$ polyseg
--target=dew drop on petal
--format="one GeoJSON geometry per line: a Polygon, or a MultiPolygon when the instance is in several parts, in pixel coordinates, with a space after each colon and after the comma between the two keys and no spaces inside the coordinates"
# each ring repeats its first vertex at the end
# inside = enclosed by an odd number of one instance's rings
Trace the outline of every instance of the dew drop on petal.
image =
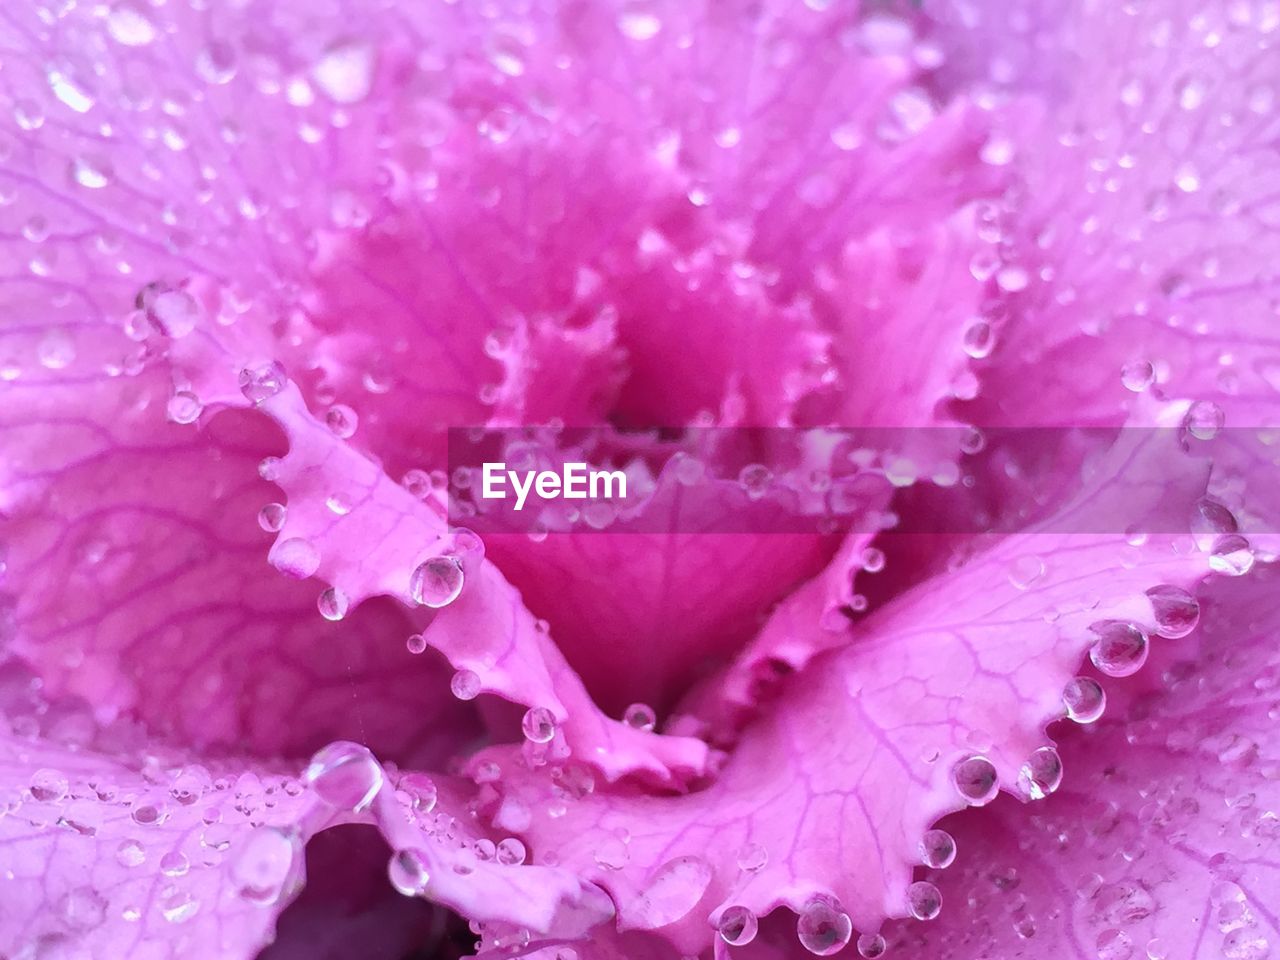
{"type": "Polygon", "coordinates": [[[867,960],[876,960],[884,955],[887,950],[887,942],[881,934],[864,934],[859,937],[856,943],[859,955],[867,960]]]}
{"type": "Polygon", "coordinates": [[[96,103],[95,98],[70,76],[61,70],[54,69],[48,72],[47,79],[56,98],[72,110],[78,113],[87,113],[96,103]]]}
{"type": "Polygon", "coordinates": [[[620,870],[630,861],[630,852],[627,846],[622,840],[615,837],[606,837],[597,844],[593,857],[597,865],[607,870],[620,870]]]}
{"type": "Polygon", "coordinates": [[[515,837],[510,837],[498,842],[496,850],[496,861],[501,864],[511,866],[521,865],[526,861],[527,853],[524,843],[515,837]]]}
{"type": "Polygon", "coordinates": [[[920,850],[921,862],[930,868],[941,869],[948,867],[954,861],[956,854],[956,844],[954,839],[947,831],[940,829],[930,829],[923,834],[920,843],[920,850]]]}
{"type": "Polygon", "coordinates": [[[107,186],[111,179],[111,174],[108,168],[103,164],[85,157],[78,156],[71,161],[68,172],[71,180],[76,184],[87,189],[97,190],[107,186]]]}
{"type": "Polygon", "coordinates": [[[737,864],[740,869],[747,872],[757,872],[765,867],[768,862],[768,851],[764,846],[758,843],[749,841],[740,848],[737,854],[737,864]]]}
{"type": "Polygon", "coordinates": [[[340,810],[358,812],[368,806],[383,785],[384,775],[381,767],[366,747],[346,741],[338,741],[323,748],[313,756],[304,774],[304,779],[323,800],[340,810]]]}
{"type": "Polygon", "coordinates": [[[266,505],[258,512],[258,524],[262,530],[272,533],[278,532],[285,525],[287,514],[287,508],[282,504],[273,502],[266,505]]]}
{"type": "Polygon", "coordinates": [[[278,362],[272,361],[245,367],[241,370],[238,379],[241,392],[249,401],[257,405],[279,394],[287,382],[287,377],[282,366],[278,362]]]}
{"type": "Polygon", "coordinates": [[[907,900],[908,908],[912,916],[919,920],[931,920],[936,918],[941,911],[942,901],[941,895],[938,889],[933,883],[926,881],[916,881],[909,886],[907,892],[907,900]]]}
{"type": "Polygon", "coordinates": [[[429,875],[425,858],[419,850],[408,849],[395,852],[390,859],[388,865],[388,876],[393,887],[403,895],[413,897],[424,894],[429,884],[429,875]]]}
{"type": "Polygon", "coordinates": [[[629,38],[641,42],[653,39],[661,31],[662,23],[658,16],[648,9],[648,3],[633,2],[625,5],[619,14],[617,20],[619,30],[629,38]]]}
{"type": "Polygon", "coordinates": [[[270,562],[281,572],[298,579],[305,579],[315,574],[319,567],[321,557],[317,548],[308,540],[301,538],[290,538],[281,542],[271,551],[270,562]]]}
{"type": "Polygon", "coordinates": [[[186,425],[195,422],[199,417],[203,409],[201,401],[194,393],[188,390],[177,390],[171,396],[166,407],[166,413],[169,420],[180,425],[186,425]]]}
{"type": "Polygon", "coordinates": [[[645,731],[652,731],[656,723],[656,715],[652,707],[642,703],[633,703],[624,710],[623,721],[629,726],[635,729],[645,731]]]}
{"type": "Polygon", "coordinates": [[[1134,945],[1130,936],[1122,930],[1116,929],[1108,929],[1099,934],[1096,941],[1096,949],[1098,960],[1127,960],[1133,955],[1134,945]]]}
{"type": "Polygon", "coordinates": [[[156,27],[140,4],[124,0],[113,7],[107,17],[108,30],[115,41],[126,46],[144,46],[153,42],[157,35],[156,27]]]}
{"type": "Polygon", "coordinates": [[[1135,393],[1143,393],[1154,383],[1155,375],[1154,367],[1150,362],[1143,360],[1135,360],[1122,367],[1121,378],[1123,386],[1128,390],[1135,393]]]}
{"type": "Polygon", "coordinates": [[[1050,745],[1036,749],[1019,770],[1018,786],[1023,795],[1031,799],[1043,799],[1057,790],[1062,780],[1063,770],[1061,759],[1055,748],[1050,745]]]}
{"type": "Polygon", "coordinates": [[[1016,558],[1011,565],[1008,576],[1011,584],[1018,590],[1028,590],[1039,580],[1044,576],[1046,570],[1044,562],[1040,557],[1032,555],[1024,555],[1016,558]]]}
{"type": "Polygon", "coordinates": [[[460,669],[453,675],[450,685],[451,691],[458,700],[468,701],[473,699],[480,693],[481,683],[479,676],[473,671],[466,669],[460,669]]]}
{"type": "Polygon", "coordinates": [[[964,329],[962,337],[962,344],[965,354],[974,359],[984,359],[991,354],[995,341],[994,332],[990,323],[981,318],[974,318],[967,323],[964,329]]]}
{"type": "Polygon", "coordinates": [[[154,286],[144,293],[145,307],[149,319],[170,338],[181,338],[192,332],[196,327],[200,314],[200,308],[194,297],[183,289],[158,289],[154,286]]]}
{"type": "Polygon", "coordinates": [[[105,921],[108,901],[90,886],[73,888],[60,899],[58,906],[60,914],[67,925],[76,930],[85,931],[91,930],[101,925],[105,921]]]}
{"type": "Polygon", "coordinates": [[[375,71],[376,51],[371,43],[358,41],[336,43],[328,48],[312,71],[312,78],[320,89],[331,99],[337,103],[347,105],[363,101],[371,92],[375,71]]]}
{"type": "Polygon", "coordinates": [[[179,851],[169,851],[162,856],[159,862],[160,871],[165,875],[172,877],[185,875],[189,871],[190,862],[186,855],[179,851]]]}
{"type": "Polygon", "coordinates": [[[985,805],[995,798],[998,791],[998,778],[996,769],[990,760],[981,756],[972,756],[957,764],[952,773],[953,784],[961,797],[970,805],[977,806],[985,805]]]}
{"type": "Polygon", "coordinates": [[[238,63],[235,51],[226,41],[215,40],[203,49],[196,57],[196,72],[208,85],[222,85],[228,83],[237,73],[238,63]]]}
{"type": "Polygon", "coordinates": [[[239,844],[229,866],[229,876],[238,895],[246,901],[265,906],[279,902],[295,879],[295,868],[300,848],[298,840],[291,834],[276,827],[259,826],[239,844]]]}
{"type": "Polygon", "coordinates": [[[749,944],[755,939],[758,931],[758,919],[750,909],[739,905],[733,905],[722,910],[717,926],[720,937],[729,945],[738,946],[749,944]]]}
{"type": "Polygon", "coordinates": [[[1136,673],[1146,661],[1149,650],[1148,636],[1139,626],[1122,621],[1103,621],[1089,627],[1098,636],[1089,652],[1090,660],[1099,671],[1111,677],[1125,677],[1136,673]]]}
{"type": "Polygon", "coordinates": [[[1212,440],[1224,426],[1225,420],[1225,415],[1222,409],[1215,403],[1211,401],[1197,401],[1190,406],[1183,421],[1183,428],[1193,437],[1200,440],[1212,440]]]}
{"type": "Polygon", "coordinates": [[[1156,632],[1159,636],[1170,639],[1178,639],[1189,635],[1198,624],[1200,613],[1199,601],[1186,590],[1172,585],[1158,585],[1145,592],[1152,605],[1156,627],[1156,632]]]}
{"type": "Polygon", "coordinates": [[[36,770],[32,775],[29,788],[32,798],[41,802],[55,802],[61,800],[67,795],[69,784],[66,778],[58,771],[46,768],[36,770]]]}
{"type": "Polygon", "coordinates": [[[544,707],[534,707],[527,710],[522,719],[522,731],[526,739],[533,743],[546,743],[554,739],[557,727],[555,718],[551,711],[544,707]]]}
{"type": "Polygon", "coordinates": [[[355,434],[358,424],[358,416],[352,408],[343,404],[335,404],[326,411],[324,419],[326,424],[334,435],[341,439],[348,439],[355,434]]]}
{"type": "Polygon", "coordinates": [[[1078,723],[1087,724],[1095,722],[1103,715],[1106,704],[1105,692],[1097,681],[1088,677],[1076,677],[1067,683],[1063,692],[1063,702],[1068,718],[1078,723]]]}
{"type": "Polygon", "coordinates": [[[410,589],[413,599],[419,604],[435,609],[444,607],[456,600],[462,591],[465,579],[462,565],[455,557],[445,555],[429,558],[415,569],[410,579],[410,589]]]}
{"type": "Polygon", "coordinates": [[[820,956],[832,955],[843,949],[849,942],[852,936],[852,922],[847,914],[825,898],[818,897],[809,901],[800,912],[797,922],[797,934],[802,946],[811,953],[820,956]]]}
{"type": "Polygon", "coordinates": [[[331,621],[339,621],[346,615],[349,605],[348,597],[340,590],[332,587],[322,592],[317,601],[318,610],[325,619],[331,621]]]}
{"type": "Polygon", "coordinates": [[[398,789],[404,793],[415,810],[421,813],[429,813],[435,808],[438,797],[438,792],[435,782],[427,774],[417,773],[410,773],[403,776],[398,785],[398,789]]]}
{"type": "Polygon", "coordinates": [[[1255,557],[1247,539],[1237,534],[1227,534],[1217,538],[1214,542],[1208,558],[1209,567],[1214,571],[1229,576],[1241,576],[1248,573],[1254,565],[1255,557]]]}
{"type": "Polygon", "coordinates": [[[422,654],[427,648],[427,640],[420,634],[413,634],[406,640],[406,649],[412,654],[422,654]]]}

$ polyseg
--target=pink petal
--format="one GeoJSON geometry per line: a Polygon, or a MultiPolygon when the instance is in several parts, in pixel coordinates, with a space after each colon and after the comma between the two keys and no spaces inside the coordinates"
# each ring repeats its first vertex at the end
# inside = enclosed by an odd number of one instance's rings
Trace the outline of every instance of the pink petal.
{"type": "MultiPolygon", "coordinates": [[[[997,787],[1027,796],[1022,765],[1048,743],[1043,728],[1063,714],[1063,691],[1106,621],[1124,621],[1154,630],[1154,612],[1145,591],[1160,584],[1191,586],[1207,572],[1206,560],[1178,538],[1153,537],[1142,547],[1128,546],[1121,535],[1057,534],[1048,526],[1003,539],[959,569],[926,582],[869,617],[853,643],[812,662],[787,683],[767,716],[748,729],[713,785],[682,799],[662,799],[611,788],[538,806],[547,785],[536,771],[510,782],[521,807],[536,811],[529,832],[534,844],[608,888],[618,905],[620,929],[658,929],[682,951],[698,951],[710,943],[709,923],[727,905],[744,905],[760,917],[781,905],[799,911],[816,895],[832,896],[859,931],[874,932],[884,917],[908,914],[908,887],[922,834],[941,815],[993,797],[997,787]],[[991,780],[965,797],[954,781],[963,763],[979,756],[991,780]]],[[[1115,480],[1102,480],[1081,502],[1106,494],[1115,480]]],[[[1128,478],[1113,492],[1133,498],[1128,478]]]]}
{"type": "Polygon", "coordinates": [[[1280,936],[1280,925],[1270,893],[1280,882],[1273,811],[1277,802],[1271,690],[1280,669],[1274,638],[1278,615],[1275,572],[1269,568],[1254,577],[1217,585],[1205,595],[1202,628],[1185,641],[1160,643],[1154,693],[1115,699],[1098,725],[1066,734],[1061,742],[1068,775],[1062,791],[1029,816],[1027,811],[1002,802],[976,816],[946,822],[955,831],[961,855],[953,874],[935,878],[951,903],[938,926],[924,931],[896,931],[902,948],[925,958],[988,954],[1008,957],[1029,949],[1066,958],[1145,954],[1179,960],[1201,956],[1265,957],[1280,936]]]}

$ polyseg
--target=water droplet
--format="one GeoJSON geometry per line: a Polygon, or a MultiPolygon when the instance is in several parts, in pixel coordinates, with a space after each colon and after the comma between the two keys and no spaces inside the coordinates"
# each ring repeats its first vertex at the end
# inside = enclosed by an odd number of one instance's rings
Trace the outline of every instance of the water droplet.
{"type": "Polygon", "coordinates": [[[341,590],[331,587],[322,592],[317,601],[317,606],[320,613],[327,621],[339,621],[345,616],[348,610],[349,602],[347,597],[341,590]]]}
{"type": "Polygon", "coordinates": [[[661,31],[662,23],[658,17],[646,8],[648,4],[633,3],[625,6],[618,16],[617,22],[619,29],[625,36],[638,41],[645,41],[653,39],[661,31]]]}
{"type": "Polygon", "coordinates": [[[479,676],[473,671],[466,669],[461,669],[454,674],[450,682],[451,691],[458,700],[468,701],[474,699],[481,691],[481,682],[479,676]]]}
{"type": "Polygon", "coordinates": [[[296,837],[276,827],[261,826],[255,829],[239,846],[229,866],[229,874],[238,894],[242,899],[265,906],[278,903],[293,884],[300,845],[296,837]]]}
{"type": "Polygon", "coordinates": [[[1090,660],[1099,671],[1111,677],[1125,677],[1136,673],[1146,661],[1149,651],[1148,636],[1139,626],[1122,621],[1105,621],[1091,625],[1090,630],[1098,636],[1089,652],[1090,660]]]}
{"type": "Polygon", "coordinates": [[[738,479],[750,499],[755,500],[759,499],[767,493],[772,480],[772,473],[767,467],[757,464],[749,464],[740,471],[738,479]]]}
{"type": "Polygon", "coordinates": [[[927,881],[916,881],[909,886],[907,892],[907,900],[908,908],[912,916],[919,920],[931,920],[936,918],[941,911],[942,901],[941,894],[935,885],[927,881]]]}
{"type": "Polygon", "coordinates": [[[384,779],[383,771],[369,750],[361,745],[345,741],[338,741],[323,748],[313,756],[304,774],[304,778],[321,798],[338,809],[357,812],[367,807],[382,786],[384,779]]]}
{"type": "Polygon", "coordinates": [[[860,559],[861,569],[868,573],[876,573],[881,572],[884,568],[886,560],[884,552],[878,548],[870,547],[864,550],[860,559]]]}
{"type": "Polygon", "coordinates": [[[462,591],[465,579],[463,569],[459,561],[451,556],[443,555],[428,559],[415,569],[410,580],[410,589],[413,599],[419,604],[435,609],[444,607],[456,600],[462,591]]]}
{"type": "Polygon", "coordinates": [[[273,502],[266,505],[258,512],[258,523],[261,529],[267,532],[274,533],[282,529],[285,524],[287,515],[287,508],[282,504],[273,502]]]}
{"type": "Polygon", "coordinates": [[[128,839],[121,842],[116,850],[116,859],[119,864],[126,867],[136,867],[145,862],[146,856],[144,848],[137,840],[128,839]]]}
{"type": "Polygon", "coordinates": [[[353,104],[364,100],[371,91],[375,72],[376,52],[373,44],[363,41],[347,41],[337,43],[328,48],[312,71],[312,78],[320,89],[335,102],[342,104],[353,104]]]}
{"type": "Polygon", "coordinates": [[[156,825],[164,821],[166,814],[164,808],[155,804],[143,802],[135,806],[131,812],[131,819],[139,825],[146,826],[156,825]]]}
{"type": "Polygon", "coordinates": [[[246,367],[239,374],[239,386],[242,393],[249,401],[257,405],[279,394],[288,381],[283,367],[277,362],[271,361],[246,367]]]}
{"type": "Polygon", "coordinates": [[[606,837],[596,847],[593,857],[597,865],[610,870],[618,870],[625,866],[630,860],[630,854],[625,842],[615,837],[606,837]]]}
{"type": "Polygon", "coordinates": [[[64,798],[67,794],[69,787],[67,779],[59,772],[52,769],[44,768],[36,771],[32,776],[29,788],[32,798],[41,802],[55,802],[64,798]]]}
{"type": "Polygon", "coordinates": [[[936,829],[930,829],[923,834],[920,843],[920,854],[922,863],[930,868],[941,869],[948,867],[954,861],[956,854],[956,845],[953,837],[946,830],[936,829]]]}
{"type": "Polygon", "coordinates": [[[1052,746],[1045,746],[1036,750],[1020,769],[1018,784],[1020,791],[1030,799],[1043,799],[1057,790],[1062,780],[1063,770],[1060,756],[1052,746]]]}
{"type": "Polygon", "coordinates": [[[737,855],[737,864],[740,869],[747,872],[757,872],[765,867],[768,861],[768,851],[764,846],[758,843],[749,841],[740,848],[737,855]]]}
{"type": "Polygon", "coordinates": [[[41,363],[46,369],[55,370],[64,369],[73,361],[76,355],[75,345],[70,335],[64,330],[54,328],[45,333],[38,345],[37,352],[41,363]]]}
{"type": "Polygon", "coordinates": [[[59,902],[59,911],[68,925],[77,930],[87,931],[100,926],[106,918],[107,900],[91,887],[86,886],[69,890],[59,902]]]}
{"type": "Polygon", "coordinates": [[[1237,534],[1229,534],[1216,538],[1207,562],[1213,571],[1229,576],[1241,576],[1248,573],[1253,567],[1255,558],[1248,540],[1244,537],[1237,534]]]}
{"type": "Polygon", "coordinates": [[[349,439],[356,431],[358,424],[358,417],[354,410],[348,406],[341,404],[335,404],[325,413],[325,422],[334,435],[341,439],[349,439]]]}
{"type": "Polygon", "coordinates": [[[1193,193],[1199,190],[1201,183],[1200,175],[1195,165],[1189,162],[1184,162],[1175,170],[1174,181],[1179,190],[1185,193],[1193,193]]]}
{"type": "Polygon", "coordinates": [[[1088,724],[1097,721],[1104,713],[1106,702],[1105,691],[1096,680],[1086,677],[1077,677],[1068,682],[1063,693],[1063,701],[1068,717],[1077,723],[1088,724]]]}
{"type": "Polygon", "coordinates": [[[635,729],[645,731],[652,731],[656,723],[656,715],[652,707],[642,703],[634,703],[627,707],[623,715],[624,723],[635,729]]]}
{"type": "Polygon", "coordinates": [[[1196,598],[1184,589],[1170,585],[1159,585],[1145,592],[1151,602],[1158,636],[1172,639],[1178,639],[1189,635],[1199,623],[1200,607],[1196,598]]]}
{"type": "Polygon", "coordinates": [[[220,85],[228,83],[236,74],[238,68],[236,52],[232,46],[224,41],[214,40],[199,53],[196,60],[196,69],[199,76],[211,85],[220,85]]]}
{"type": "Polygon", "coordinates": [[[95,98],[67,74],[57,69],[49,71],[47,79],[54,94],[58,100],[77,113],[87,113],[95,104],[95,98]]]}
{"type": "Polygon", "coordinates": [[[860,956],[869,960],[876,960],[884,955],[887,950],[887,944],[885,938],[879,934],[864,934],[858,938],[856,945],[860,956]]]}
{"type": "Polygon", "coordinates": [[[270,554],[270,561],[281,572],[297,579],[305,579],[315,574],[318,569],[321,558],[319,551],[310,541],[302,538],[289,538],[277,544],[270,554]]]}
{"type": "Polygon", "coordinates": [[[962,345],[965,353],[973,359],[983,359],[991,354],[995,341],[994,331],[990,323],[981,318],[973,318],[965,326],[962,338],[962,345]]]}
{"type": "Polygon", "coordinates": [[[1125,931],[1114,929],[1110,929],[1102,932],[1096,940],[1096,947],[1098,960],[1127,960],[1133,954],[1133,941],[1125,931]]]}
{"type": "Polygon", "coordinates": [[[24,131],[35,131],[42,127],[45,121],[45,116],[42,106],[33,100],[20,99],[15,102],[13,112],[16,123],[24,131]]]}
{"type": "Polygon", "coordinates": [[[1046,569],[1043,561],[1039,557],[1031,555],[1024,555],[1015,559],[1009,573],[1009,581],[1016,589],[1027,590],[1044,575],[1046,569]]]}
{"type": "Polygon", "coordinates": [[[1143,360],[1136,360],[1125,365],[1121,372],[1121,380],[1124,387],[1132,392],[1139,393],[1146,391],[1154,382],[1155,378],[1154,366],[1150,362],[1143,360]]]}
{"type": "Polygon", "coordinates": [[[1269,941],[1255,929],[1246,927],[1230,931],[1223,940],[1222,953],[1225,960],[1267,960],[1271,954],[1269,941]]]}
{"type": "Polygon", "coordinates": [[[527,740],[534,743],[546,743],[554,739],[557,727],[555,718],[549,709],[542,707],[533,707],[526,711],[522,719],[522,731],[527,740]]]}
{"type": "Polygon", "coordinates": [[[809,901],[800,912],[797,922],[797,934],[802,946],[812,954],[826,956],[837,953],[848,944],[852,936],[852,924],[848,915],[827,899],[819,897],[809,901]]]}
{"type": "Polygon", "coordinates": [[[155,26],[140,6],[127,0],[117,4],[108,15],[107,24],[110,34],[117,42],[127,46],[144,46],[149,44],[156,38],[157,32],[155,26]]]}
{"type": "Polygon", "coordinates": [[[498,843],[496,850],[496,859],[498,863],[510,866],[522,865],[525,861],[527,856],[525,845],[517,838],[509,837],[498,843]]]}
{"type": "Polygon", "coordinates": [[[729,945],[738,946],[749,944],[755,939],[758,931],[758,919],[752,911],[744,906],[734,905],[726,908],[722,911],[717,925],[720,937],[729,945]]]}
{"type": "Polygon", "coordinates": [[[997,771],[990,760],[981,756],[973,756],[962,761],[954,768],[952,776],[954,786],[961,797],[972,806],[982,806],[993,800],[998,791],[998,782],[997,771]]]}
{"type": "Polygon", "coordinates": [[[1215,403],[1211,401],[1197,401],[1190,406],[1183,420],[1183,428],[1193,437],[1200,440],[1212,440],[1224,426],[1225,420],[1225,415],[1222,409],[1215,403]]]}
{"type": "Polygon", "coordinates": [[[110,182],[111,176],[109,168],[103,164],[84,157],[76,157],[70,162],[68,174],[73,182],[87,189],[100,189],[104,187],[110,182]]]}
{"type": "Polygon", "coordinates": [[[420,634],[413,634],[406,640],[406,649],[412,654],[420,654],[426,651],[427,645],[426,639],[420,634]]]}
{"type": "Polygon", "coordinates": [[[149,319],[166,335],[172,338],[184,337],[194,330],[199,318],[199,306],[193,297],[183,289],[157,289],[153,287],[143,292],[140,296],[149,319]]]}
{"type": "Polygon", "coordinates": [[[194,899],[189,892],[179,889],[161,897],[160,903],[162,914],[166,921],[177,924],[187,922],[197,914],[200,906],[199,901],[194,899]]]}
{"type": "Polygon", "coordinates": [[[167,876],[184,876],[190,868],[190,862],[186,855],[179,851],[169,851],[162,856],[159,863],[161,872],[167,876]]]}
{"type": "Polygon", "coordinates": [[[683,856],[667,861],[651,877],[645,887],[643,895],[627,907],[628,920],[643,929],[659,929],[689,915],[702,898],[712,880],[712,869],[709,863],[701,858],[692,856],[683,856]]]}
{"type": "Polygon", "coordinates": [[[186,425],[195,422],[199,417],[203,409],[201,401],[194,393],[188,390],[177,390],[170,398],[166,407],[166,413],[169,420],[180,425],[186,425]]]}

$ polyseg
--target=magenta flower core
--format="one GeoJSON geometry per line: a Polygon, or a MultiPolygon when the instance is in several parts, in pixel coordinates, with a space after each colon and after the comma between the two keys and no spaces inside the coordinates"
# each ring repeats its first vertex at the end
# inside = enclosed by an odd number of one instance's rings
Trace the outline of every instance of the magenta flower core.
{"type": "Polygon", "coordinates": [[[1280,56],[1277,0],[1111,2],[761,0],[10,0],[0,18],[0,960],[398,960],[479,955],[547,960],[779,960],[834,955],[945,960],[1194,960],[1280,957],[1280,573],[1280,280],[1280,56]]]}

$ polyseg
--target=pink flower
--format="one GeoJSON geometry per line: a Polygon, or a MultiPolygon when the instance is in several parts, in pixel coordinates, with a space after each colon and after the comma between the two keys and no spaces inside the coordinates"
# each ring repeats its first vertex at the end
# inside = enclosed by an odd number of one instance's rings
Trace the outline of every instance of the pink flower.
{"type": "Polygon", "coordinates": [[[0,12],[0,251],[0,958],[387,958],[485,953],[547,960],[805,955],[1264,959],[1280,937],[1277,709],[1275,429],[1280,426],[1275,130],[1275,2],[866,6],[835,0],[607,0],[384,3],[21,3],[0,12]],[[508,459],[616,467],[639,492],[574,510],[489,508],[457,458],[460,442],[508,459]]]}

